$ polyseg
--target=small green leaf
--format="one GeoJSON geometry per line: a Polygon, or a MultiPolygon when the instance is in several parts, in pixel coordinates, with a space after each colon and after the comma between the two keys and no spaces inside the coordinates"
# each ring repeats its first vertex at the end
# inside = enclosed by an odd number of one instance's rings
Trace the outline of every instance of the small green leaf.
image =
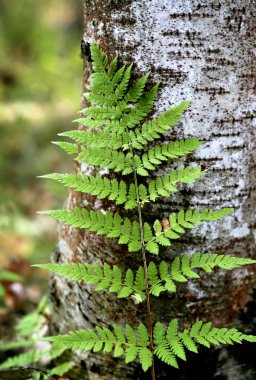
{"type": "Polygon", "coordinates": [[[23,278],[19,275],[15,273],[5,270],[0,270],[0,281],[18,282],[24,281],[23,280],[23,278]]]}
{"type": "Polygon", "coordinates": [[[148,242],[145,247],[147,251],[154,254],[158,254],[159,252],[159,246],[154,242],[148,242]]]}
{"type": "Polygon", "coordinates": [[[136,241],[132,241],[128,243],[128,248],[129,252],[136,252],[140,250],[141,248],[142,247],[140,242],[136,241]]]}
{"type": "Polygon", "coordinates": [[[141,347],[138,352],[139,356],[140,362],[142,366],[143,371],[145,372],[151,367],[153,360],[153,355],[151,351],[146,347],[141,347]]]}

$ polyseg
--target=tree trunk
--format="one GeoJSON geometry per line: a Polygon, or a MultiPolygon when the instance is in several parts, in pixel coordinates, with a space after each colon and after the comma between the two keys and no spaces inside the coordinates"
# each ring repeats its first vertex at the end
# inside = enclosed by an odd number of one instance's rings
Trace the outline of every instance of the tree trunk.
{"type": "MultiPolygon", "coordinates": [[[[136,72],[140,75],[151,69],[152,83],[161,80],[158,102],[155,108],[156,114],[183,100],[192,99],[192,103],[179,125],[172,130],[168,139],[185,138],[194,136],[206,142],[193,156],[189,156],[189,163],[195,162],[205,167],[206,175],[199,181],[185,188],[177,195],[161,200],[143,212],[144,220],[151,221],[183,208],[214,209],[225,207],[235,207],[235,212],[224,220],[201,225],[172,246],[160,252],[159,259],[169,260],[181,252],[212,252],[235,255],[242,257],[252,257],[255,244],[255,154],[253,148],[255,141],[255,121],[253,117],[255,103],[253,42],[255,38],[255,2],[246,0],[213,0],[137,1],[85,0],[85,27],[84,40],[89,42],[96,41],[112,58],[117,54],[123,63],[135,62],[136,72]]],[[[215,326],[237,327],[251,333],[249,324],[253,317],[253,306],[252,289],[256,282],[253,267],[230,272],[218,271],[179,287],[176,294],[169,293],[152,299],[153,321],[169,322],[175,316],[183,323],[190,323],[200,318],[204,321],[212,321],[215,326]]],[[[132,300],[120,300],[108,292],[95,292],[93,287],[53,276],[51,281],[52,333],[66,333],[77,328],[92,327],[97,323],[110,326],[114,323],[136,325],[141,321],[146,322],[146,308],[144,304],[135,305],[132,300]]],[[[229,380],[256,379],[256,372],[249,358],[247,345],[234,349],[201,350],[199,355],[188,355],[188,363],[181,363],[179,372],[157,362],[156,369],[158,379],[224,379],[229,380]]],[[[130,254],[113,240],[74,228],[61,226],[57,251],[54,256],[54,262],[105,262],[136,268],[142,263],[140,254],[130,254]]],[[[138,365],[125,365],[123,359],[113,359],[111,355],[80,352],[77,356],[78,363],[77,372],[69,377],[74,380],[102,380],[145,379],[150,377],[141,373],[138,365]]],[[[67,200],[67,209],[76,205],[96,209],[109,207],[109,203],[71,191],[67,200]]],[[[91,73],[90,64],[85,62],[84,88],[91,73]]],[[[80,172],[88,173],[90,169],[83,166],[76,169],[80,172]]]]}

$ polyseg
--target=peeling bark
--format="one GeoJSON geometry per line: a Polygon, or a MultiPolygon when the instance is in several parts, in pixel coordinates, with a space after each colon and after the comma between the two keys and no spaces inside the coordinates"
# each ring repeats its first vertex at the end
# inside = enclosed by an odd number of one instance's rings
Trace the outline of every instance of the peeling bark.
{"type": "MultiPolygon", "coordinates": [[[[155,109],[156,114],[183,100],[192,98],[192,104],[177,127],[173,128],[167,138],[172,140],[194,136],[206,142],[195,154],[186,159],[186,163],[198,163],[205,167],[207,175],[195,184],[182,188],[180,193],[147,208],[143,213],[144,220],[151,221],[181,208],[216,209],[224,207],[235,207],[235,213],[224,220],[201,225],[169,248],[160,253],[159,258],[168,260],[181,252],[214,252],[255,258],[255,184],[256,180],[255,149],[255,52],[254,47],[256,2],[245,0],[225,0],[221,2],[212,0],[138,1],[85,0],[85,29],[84,40],[89,42],[96,41],[112,57],[117,54],[124,63],[135,62],[136,73],[141,74],[152,70],[152,83],[160,79],[162,83],[155,109]]],[[[198,318],[218,326],[234,326],[251,332],[250,320],[255,316],[255,307],[251,291],[256,283],[255,268],[249,267],[231,272],[220,271],[179,287],[177,294],[168,294],[152,299],[154,321],[167,322],[177,316],[183,324],[193,322],[198,318]]],[[[66,333],[71,330],[101,324],[110,326],[114,323],[137,325],[139,321],[146,321],[146,305],[134,305],[132,301],[117,300],[115,296],[106,292],[96,293],[92,287],[72,282],[53,276],[51,280],[52,326],[53,333],[66,333]]],[[[242,350],[239,346],[240,357],[234,349],[202,350],[202,354],[196,356],[188,355],[188,363],[181,364],[179,372],[158,363],[156,369],[159,379],[199,379],[251,380],[256,378],[256,369],[244,359],[249,357],[249,346],[244,345],[242,350]]],[[[128,265],[135,268],[142,263],[140,255],[127,253],[124,247],[117,245],[115,241],[76,229],[60,226],[58,248],[53,258],[54,262],[106,262],[124,267],[128,265]]],[[[135,364],[126,366],[122,359],[114,359],[108,355],[81,352],[77,355],[78,369],[69,379],[93,380],[146,379],[135,364]]],[[[110,203],[70,191],[67,201],[67,209],[76,205],[96,209],[109,209],[110,203]]],[[[90,64],[85,62],[84,87],[89,80],[90,64]]],[[[92,168],[78,167],[78,172],[89,173],[92,168]]]]}

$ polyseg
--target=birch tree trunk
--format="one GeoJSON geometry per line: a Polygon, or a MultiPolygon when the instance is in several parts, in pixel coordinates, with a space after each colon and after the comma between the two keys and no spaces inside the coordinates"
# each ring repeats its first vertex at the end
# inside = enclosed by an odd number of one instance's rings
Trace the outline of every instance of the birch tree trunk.
{"type": "MultiPolygon", "coordinates": [[[[84,40],[89,42],[96,41],[112,57],[118,54],[123,63],[135,62],[136,73],[140,75],[152,70],[152,82],[161,81],[158,101],[154,113],[158,113],[183,100],[192,99],[192,104],[177,127],[171,130],[169,139],[184,138],[194,136],[206,142],[188,162],[195,162],[204,166],[207,172],[204,178],[192,185],[186,187],[177,195],[165,199],[144,211],[143,218],[150,221],[164,216],[181,208],[216,209],[224,207],[235,207],[234,214],[222,221],[203,224],[174,245],[160,252],[160,259],[171,259],[180,252],[211,252],[236,255],[240,257],[253,257],[255,245],[255,184],[256,180],[255,159],[255,120],[253,116],[255,109],[255,57],[253,47],[255,36],[255,2],[248,0],[191,0],[135,1],[85,0],[85,27],[84,40]]],[[[166,323],[176,316],[183,323],[190,323],[199,318],[205,321],[212,321],[215,326],[237,327],[251,333],[249,322],[253,317],[253,304],[252,289],[256,282],[255,269],[250,268],[229,272],[219,271],[179,287],[177,294],[166,294],[152,300],[153,318],[166,323]]],[[[71,330],[102,324],[110,326],[114,323],[136,325],[141,321],[146,322],[146,305],[135,305],[132,301],[120,300],[106,292],[95,292],[93,287],[71,282],[53,275],[51,282],[52,333],[66,333],[71,330]]],[[[188,364],[181,363],[179,372],[157,362],[156,369],[158,379],[218,379],[235,380],[256,378],[256,371],[248,360],[250,347],[235,349],[202,350],[199,355],[188,355],[188,364]]],[[[124,247],[116,244],[115,240],[102,237],[77,229],[60,226],[58,247],[53,258],[54,262],[104,262],[137,268],[142,262],[139,254],[129,254],[124,247]]],[[[74,380],[102,380],[145,379],[150,377],[141,373],[136,364],[127,366],[122,359],[114,359],[109,355],[81,352],[77,357],[78,363],[77,372],[69,377],[74,380]]],[[[76,205],[96,209],[108,209],[109,203],[71,191],[67,200],[67,209],[76,205]]],[[[84,76],[84,88],[91,73],[90,66],[86,61],[84,76]]],[[[78,172],[89,173],[90,169],[85,167],[77,167],[78,172]]]]}

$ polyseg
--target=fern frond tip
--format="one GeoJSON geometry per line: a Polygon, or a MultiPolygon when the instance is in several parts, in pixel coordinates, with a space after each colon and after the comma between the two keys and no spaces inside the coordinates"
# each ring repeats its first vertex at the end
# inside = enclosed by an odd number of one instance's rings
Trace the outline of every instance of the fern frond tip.
{"type": "Polygon", "coordinates": [[[37,176],[37,178],[50,179],[54,179],[58,173],[50,173],[48,174],[37,176]]]}
{"type": "Polygon", "coordinates": [[[51,216],[53,216],[51,215],[55,212],[53,211],[63,211],[61,210],[43,210],[41,211],[37,211],[38,214],[46,215],[51,216]]]}

